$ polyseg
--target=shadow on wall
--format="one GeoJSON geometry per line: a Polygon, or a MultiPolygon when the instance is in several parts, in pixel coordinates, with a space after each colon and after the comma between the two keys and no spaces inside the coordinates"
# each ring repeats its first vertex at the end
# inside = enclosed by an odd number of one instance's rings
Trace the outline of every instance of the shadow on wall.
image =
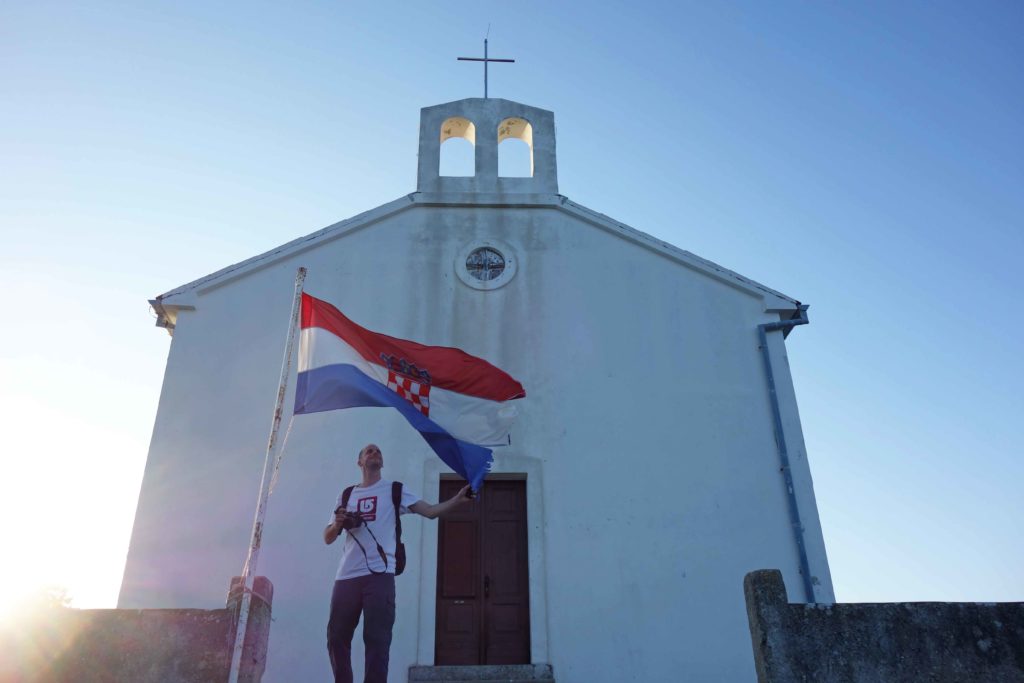
{"type": "MultiPolygon", "coordinates": [[[[0,681],[63,683],[96,683],[112,681],[130,681],[140,683],[223,683],[228,680],[241,594],[237,576],[232,582],[226,607],[222,609],[112,609],[82,610],[59,607],[43,609],[31,615],[28,623],[20,621],[6,625],[0,633],[0,681]]],[[[256,577],[239,679],[243,683],[259,683],[264,672],[271,617],[272,585],[265,577],[256,577]]]]}
{"type": "Polygon", "coordinates": [[[776,570],[762,570],[748,573],[743,582],[758,679],[760,683],[811,681],[819,683],[896,683],[926,681],[933,683],[984,681],[990,683],[1024,683],[1024,603],[889,603],[789,604],[781,573],[776,570]]]}

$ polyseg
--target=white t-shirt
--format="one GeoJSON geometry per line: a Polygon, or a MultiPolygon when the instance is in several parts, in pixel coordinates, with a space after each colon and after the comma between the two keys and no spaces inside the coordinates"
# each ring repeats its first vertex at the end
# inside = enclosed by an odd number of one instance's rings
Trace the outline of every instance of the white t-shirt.
{"type": "MultiPolygon", "coordinates": [[[[335,580],[343,580],[371,574],[368,565],[375,572],[395,573],[395,509],[392,499],[392,481],[382,479],[369,487],[356,486],[351,493],[346,509],[350,512],[360,511],[366,523],[356,528],[343,531],[344,542],[342,555],[335,580]],[[386,553],[388,560],[386,569],[378,551],[374,536],[386,553]],[[353,537],[353,533],[365,550],[366,557],[353,537]]],[[[421,499],[403,484],[400,510],[401,514],[409,513],[408,508],[421,499]]],[[[334,509],[341,505],[343,493],[338,496],[334,509]]],[[[329,524],[335,522],[332,508],[329,524]]]]}

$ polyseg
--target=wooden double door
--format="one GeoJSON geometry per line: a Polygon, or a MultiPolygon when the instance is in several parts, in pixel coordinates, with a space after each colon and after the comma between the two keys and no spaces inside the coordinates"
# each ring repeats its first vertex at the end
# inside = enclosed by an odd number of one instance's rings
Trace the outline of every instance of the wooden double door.
{"type": "MultiPolygon", "coordinates": [[[[438,566],[435,659],[437,665],[530,664],[529,593],[527,539],[526,489],[524,480],[495,480],[485,482],[479,497],[439,520],[438,566]]],[[[460,480],[441,480],[439,500],[445,500],[458,492],[464,482],[460,480]]]]}

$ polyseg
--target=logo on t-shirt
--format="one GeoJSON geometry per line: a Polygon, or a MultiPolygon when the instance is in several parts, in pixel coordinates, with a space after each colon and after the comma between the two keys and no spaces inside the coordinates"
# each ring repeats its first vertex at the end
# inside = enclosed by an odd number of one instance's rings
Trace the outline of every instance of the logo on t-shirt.
{"type": "Polygon", "coordinates": [[[362,498],[358,499],[357,505],[357,509],[365,521],[375,521],[377,509],[377,496],[372,496],[370,497],[362,498]]]}

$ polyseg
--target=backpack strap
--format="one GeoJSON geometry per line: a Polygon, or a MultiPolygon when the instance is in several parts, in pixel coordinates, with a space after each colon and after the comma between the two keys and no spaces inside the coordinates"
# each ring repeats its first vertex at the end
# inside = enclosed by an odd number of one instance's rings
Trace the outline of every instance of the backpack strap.
{"type": "Polygon", "coordinates": [[[396,481],[392,483],[392,499],[395,510],[396,534],[396,547],[401,544],[402,528],[400,517],[400,513],[402,493],[402,488],[403,486],[401,482],[396,481]]]}
{"type": "Polygon", "coordinates": [[[347,506],[352,493],[356,485],[352,485],[343,490],[341,501],[341,506],[343,510],[347,510],[347,506]]]}

